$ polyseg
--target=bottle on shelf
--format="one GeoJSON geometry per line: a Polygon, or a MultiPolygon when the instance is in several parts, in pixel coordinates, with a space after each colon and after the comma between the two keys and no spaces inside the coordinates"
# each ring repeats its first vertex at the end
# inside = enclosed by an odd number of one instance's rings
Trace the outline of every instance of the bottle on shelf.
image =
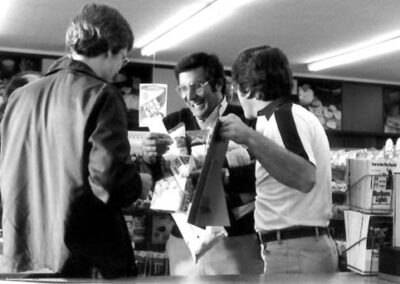
{"type": "Polygon", "coordinates": [[[385,145],[383,149],[383,154],[385,159],[393,159],[395,155],[395,149],[393,141],[391,138],[388,138],[385,143],[385,145]]]}
{"type": "Polygon", "coordinates": [[[394,154],[395,158],[400,159],[400,138],[397,138],[395,146],[394,154]]]}

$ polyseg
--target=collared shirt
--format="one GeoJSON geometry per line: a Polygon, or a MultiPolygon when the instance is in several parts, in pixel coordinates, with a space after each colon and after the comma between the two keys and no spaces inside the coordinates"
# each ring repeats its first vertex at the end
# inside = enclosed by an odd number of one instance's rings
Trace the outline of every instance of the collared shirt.
{"type": "MultiPolygon", "coordinates": [[[[247,167],[229,168],[230,173],[229,184],[225,187],[230,189],[225,191],[228,208],[230,215],[231,226],[225,228],[228,232],[229,236],[233,236],[254,233],[254,218],[252,214],[249,214],[237,220],[233,217],[232,208],[243,205],[243,202],[238,195],[243,193],[250,194],[255,194],[254,181],[254,165],[252,165],[247,167]]],[[[186,131],[200,130],[201,129],[198,121],[189,108],[184,108],[166,116],[163,121],[167,129],[170,130],[180,123],[184,121],[186,131]]],[[[219,106],[214,111],[221,116],[230,114],[234,114],[243,119],[243,109],[239,106],[228,104],[226,100],[224,99],[219,106]]],[[[215,123],[218,117],[215,117],[213,121],[215,123]]],[[[175,233],[175,236],[179,236],[181,233],[175,233]]],[[[177,227],[175,227],[175,232],[177,231],[177,227]]]]}
{"type": "Polygon", "coordinates": [[[203,121],[199,119],[196,117],[197,122],[199,125],[201,129],[206,129],[210,128],[214,126],[217,120],[220,116],[222,116],[226,109],[228,104],[227,103],[226,98],[224,97],[220,104],[214,108],[214,109],[208,117],[203,121]]]}
{"type": "Polygon", "coordinates": [[[266,171],[258,161],[256,165],[256,195],[255,227],[256,231],[264,231],[281,229],[293,226],[327,226],[332,215],[331,210],[332,200],[330,184],[331,180],[330,153],[328,139],[322,126],[314,115],[302,107],[283,99],[278,99],[259,112],[257,119],[256,130],[279,145],[309,161],[316,167],[316,183],[313,189],[308,193],[304,193],[280,183],[266,171]]]}

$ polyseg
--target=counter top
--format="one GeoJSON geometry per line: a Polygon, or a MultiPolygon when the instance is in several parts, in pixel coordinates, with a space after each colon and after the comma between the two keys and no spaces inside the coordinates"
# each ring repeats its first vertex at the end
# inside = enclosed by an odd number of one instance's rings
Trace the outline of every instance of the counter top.
{"type": "Polygon", "coordinates": [[[284,274],[262,275],[229,275],[207,276],[187,277],[189,276],[159,276],[145,277],[127,278],[111,280],[79,279],[49,278],[23,278],[19,276],[17,278],[9,277],[0,277],[0,284],[6,281],[10,283],[9,281],[20,283],[22,282],[27,283],[105,283],[115,284],[119,283],[123,284],[130,283],[146,283],[177,284],[175,283],[201,284],[210,283],[214,284],[243,283],[249,284],[256,283],[267,283],[272,284],[277,283],[297,283],[318,284],[322,283],[327,284],[345,283],[358,284],[365,284],[369,283],[373,284],[388,283],[393,283],[375,276],[363,276],[350,272],[339,272],[341,273],[329,274],[308,275],[302,274],[284,274]]]}

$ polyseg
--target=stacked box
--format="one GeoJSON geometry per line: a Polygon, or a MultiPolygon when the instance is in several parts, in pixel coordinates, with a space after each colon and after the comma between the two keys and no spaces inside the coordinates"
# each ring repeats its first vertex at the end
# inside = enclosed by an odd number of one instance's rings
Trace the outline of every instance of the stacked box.
{"type": "Polygon", "coordinates": [[[379,257],[379,251],[381,247],[388,247],[392,246],[393,217],[385,215],[369,214],[352,210],[345,210],[344,214],[345,220],[346,237],[347,263],[349,269],[363,275],[373,275],[378,273],[379,257]]]}
{"type": "Polygon", "coordinates": [[[347,264],[348,268],[363,275],[378,274],[379,254],[379,250],[381,246],[392,246],[393,228],[393,219],[392,215],[394,191],[395,187],[395,177],[399,172],[399,166],[397,161],[385,159],[348,159],[346,167],[346,181],[349,192],[348,198],[349,202],[349,210],[346,210],[344,215],[345,219],[346,236],[347,264]]]}
{"type": "Polygon", "coordinates": [[[390,213],[392,209],[393,186],[394,182],[394,173],[399,173],[397,161],[389,160],[352,159],[347,159],[346,176],[349,193],[349,204],[351,209],[358,210],[367,213],[390,213]]]}

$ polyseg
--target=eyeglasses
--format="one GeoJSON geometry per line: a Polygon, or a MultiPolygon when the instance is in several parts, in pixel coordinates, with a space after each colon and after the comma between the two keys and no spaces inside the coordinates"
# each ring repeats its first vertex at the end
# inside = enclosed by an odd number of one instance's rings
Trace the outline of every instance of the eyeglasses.
{"type": "Polygon", "coordinates": [[[178,85],[176,88],[177,93],[181,95],[182,98],[185,98],[193,88],[195,93],[195,94],[200,96],[203,95],[204,91],[204,87],[210,82],[207,81],[205,82],[197,82],[185,84],[178,85]]]}

